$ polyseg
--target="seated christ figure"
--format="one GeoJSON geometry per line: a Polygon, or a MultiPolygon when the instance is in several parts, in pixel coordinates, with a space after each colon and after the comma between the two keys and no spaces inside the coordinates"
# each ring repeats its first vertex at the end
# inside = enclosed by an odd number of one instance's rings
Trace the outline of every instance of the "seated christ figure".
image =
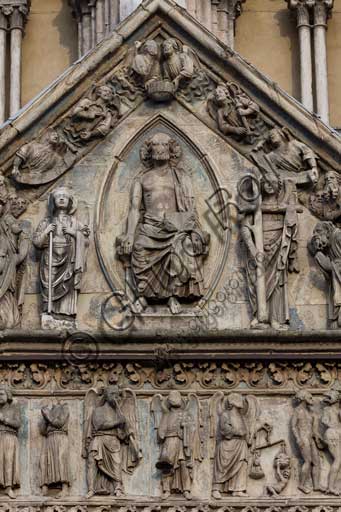
{"type": "Polygon", "coordinates": [[[203,259],[208,253],[209,235],[201,229],[196,210],[190,175],[179,164],[182,153],[179,143],[164,133],[158,133],[145,141],[140,150],[140,157],[145,168],[136,175],[131,190],[130,207],[127,222],[126,233],[117,240],[118,254],[131,257],[131,266],[139,307],[150,303],[160,303],[167,302],[171,312],[176,315],[182,311],[181,302],[192,302],[201,298],[204,294],[203,259]]]}

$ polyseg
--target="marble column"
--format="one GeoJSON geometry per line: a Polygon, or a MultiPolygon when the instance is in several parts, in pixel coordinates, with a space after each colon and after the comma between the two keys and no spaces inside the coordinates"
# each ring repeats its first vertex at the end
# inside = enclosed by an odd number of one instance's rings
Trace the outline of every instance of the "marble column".
{"type": "Polygon", "coordinates": [[[328,82],[327,55],[326,37],[327,23],[329,17],[330,17],[333,6],[333,0],[316,0],[313,8],[314,12],[314,44],[316,96],[316,103],[317,113],[325,123],[329,123],[329,105],[328,82]]]}
{"type": "Polygon", "coordinates": [[[313,92],[312,49],[311,27],[310,20],[310,10],[315,0],[287,0],[288,6],[296,15],[299,42],[300,62],[300,79],[301,101],[302,103],[308,110],[313,111],[313,92]]]}
{"type": "Polygon", "coordinates": [[[10,102],[9,106],[10,116],[15,115],[21,106],[21,67],[22,45],[22,41],[24,26],[28,12],[28,8],[24,5],[17,5],[19,6],[14,6],[9,20],[10,40],[10,102]]]}
{"type": "Polygon", "coordinates": [[[217,6],[217,19],[218,27],[217,25],[218,36],[232,49],[234,49],[235,29],[235,25],[237,17],[241,14],[242,10],[242,5],[246,0],[221,0],[217,6]]]}

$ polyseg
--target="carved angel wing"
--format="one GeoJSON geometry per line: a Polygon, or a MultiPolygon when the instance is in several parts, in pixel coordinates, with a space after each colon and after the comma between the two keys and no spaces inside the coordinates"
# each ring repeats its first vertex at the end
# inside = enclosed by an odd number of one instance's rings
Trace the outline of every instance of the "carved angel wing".
{"type": "MultiPolygon", "coordinates": [[[[185,413],[188,413],[188,419],[187,417],[188,425],[188,448],[191,450],[193,459],[201,462],[203,459],[203,450],[201,436],[201,429],[203,424],[202,419],[202,413],[200,403],[198,398],[194,393],[190,393],[188,397],[187,402],[185,406],[185,413]]],[[[184,432],[184,437],[186,437],[186,432],[184,432]]],[[[186,449],[186,439],[184,443],[186,449]]],[[[185,422],[186,424],[186,417],[185,422]]]]}
{"type": "Polygon", "coordinates": [[[100,405],[101,401],[102,390],[98,391],[92,387],[86,394],[84,401],[84,408],[83,431],[82,454],[83,458],[87,458],[89,445],[92,438],[92,415],[95,408],[100,405]]]}
{"type": "Polygon", "coordinates": [[[209,453],[211,458],[214,458],[215,454],[216,445],[219,419],[223,409],[224,401],[224,393],[221,391],[217,391],[212,397],[209,404],[209,414],[210,436],[210,442],[209,453]]]}
{"type": "Polygon", "coordinates": [[[166,401],[160,394],[156,394],[155,396],[154,394],[151,404],[151,411],[153,418],[154,423],[154,427],[157,431],[158,430],[161,420],[163,414],[168,411],[167,404],[166,406],[166,401]]]}
{"type": "Polygon", "coordinates": [[[245,406],[244,413],[246,421],[246,424],[248,428],[248,443],[251,444],[255,441],[257,430],[257,421],[259,417],[260,412],[259,407],[259,403],[256,397],[252,395],[247,395],[244,400],[245,400],[245,406]]]}
{"type": "Polygon", "coordinates": [[[184,45],[183,46],[183,53],[187,55],[187,56],[193,63],[193,67],[194,71],[200,70],[201,68],[201,64],[197,54],[196,53],[191,47],[184,45]]]}
{"type": "Polygon", "coordinates": [[[138,442],[139,438],[138,429],[136,396],[134,392],[128,388],[125,388],[122,392],[122,397],[120,405],[120,411],[126,420],[127,435],[128,439],[128,444],[122,445],[122,466],[124,471],[131,474],[142,458],[142,454],[138,442]]]}

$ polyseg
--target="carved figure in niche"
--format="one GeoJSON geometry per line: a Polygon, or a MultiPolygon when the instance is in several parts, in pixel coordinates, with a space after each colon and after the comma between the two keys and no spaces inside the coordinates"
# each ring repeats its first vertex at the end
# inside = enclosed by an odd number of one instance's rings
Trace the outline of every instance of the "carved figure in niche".
{"type": "Polygon", "coordinates": [[[18,434],[21,424],[21,414],[18,405],[14,404],[11,392],[3,387],[0,387],[0,488],[4,489],[7,495],[12,499],[16,498],[15,488],[20,487],[19,445],[18,434]]]}
{"type": "Polygon", "coordinates": [[[181,147],[178,142],[165,133],[158,133],[143,143],[140,152],[140,158],[147,169],[140,171],[132,184],[130,206],[127,222],[126,234],[117,239],[117,249],[120,256],[131,256],[131,266],[140,304],[145,303],[147,299],[157,303],[167,301],[171,312],[175,314],[182,312],[179,298],[190,302],[201,298],[204,294],[203,259],[208,253],[209,235],[202,230],[196,210],[190,175],[179,163],[182,153],[181,147]]]}
{"type": "Polygon", "coordinates": [[[156,466],[162,473],[162,498],[167,499],[173,493],[183,494],[186,499],[190,500],[194,473],[196,463],[202,461],[202,449],[200,436],[201,412],[198,399],[195,394],[190,394],[186,400],[178,391],[171,391],[166,399],[157,394],[153,398],[151,408],[157,433],[157,438],[160,445],[160,454],[156,466]]]}
{"type": "Polygon", "coordinates": [[[324,492],[325,490],[321,485],[321,467],[319,449],[323,449],[323,445],[319,427],[319,421],[313,408],[314,404],[313,398],[310,392],[302,390],[295,395],[294,401],[295,409],[293,413],[291,424],[292,431],[294,436],[301,456],[303,460],[298,488],[303,492],[307,494],[314,490],[324,492]]]}
{"type": "Polygon", "coordinates": [[[132,390],[126,389],[120,392],[115,386],[109,386],[103,390],[101,395],[94,388],[87,393],[85,401],[85,417],[83,429],[83,457],[87,459],[87,471],[88,491],[87,498],[97,495],[113,495],[117,497],[124,495],[122,472],[132,474],[142,457],[138,444],[138,432],[136,398],[132,390]]]}
{"type": "Polygon", "coordinates": [[[322,190],[310,195],[309,200],[309,207],[313,214],[322,220],[336,221],[340,221],[341,215],[341,198],[340,175],[335,171],[327,171],[324,177],[324,185],[322,190]]]}
{"type": "Polygon", "coordinates": [[[269,326],[275,329],[287,329],[289,324],[288,281],[288,272],[298,272],[297,246],[298,220],[297,212],[303,211],[297,204],[297,195],[295,181],[288,179],[280,180],[273,175],[262,178],[260,184],[251,174],[249,178],[250,192],[244,191],[246,181],[240,182],[242,187],[241,194],[245,197],[245,192],[249,193],[251,200],[241,201],[240,206],[241,237],[246,247],[246,273],[249,297],[253,313],[251,328],[263,329],[269,326]]]}
{"type": "Polygon", "coordinates": [[[40,472],[41,486],[43,495],[47,495],[49,488],[61,487],[61,491],[58,497],[64,497],[67,493],[70,482],[69,458],[68,435],[69,410],[66,404],[57,403],[51,407],[46,406],[41,409],[42,417],[42,421],[40,425],[40,430],[45,439],[42,449],[40,459],[40,472]]]}
{"type": "Polygon", "coordinates": [[[30,234],[24,223],[16,219],[27,209],[27,201],[13,194],[8,193],[6,183],[0,197],[0,329],[5,329],[14,328],[20,325],[24,300],[25,284],[25,279],[27,264],[27,257],[30,245],[30,234]]]}
{"type": "Polygon", "coordinates": [[[150,82],[161,78],[160,60],[158,44],[153,40],[148,40],[143,43],[139,42],[135,42],[135,54],[132,61],[131,70],[136,78],[146,87],[147,87],[150,82]]]}
{"type": "Polygon", "coordinates": [[[64,157],[66,149],[57,131],[53,129],[49,129],[42,137],[40,141],[36,140],[23,145],[17,152],[13,164],[12,177],[20,183],[35,184],[39,184],[48,182],[55,178],[64,171],[65,167],[64,157]]]}
{"type": "Polygon", "coordinates": [[[340,395],[338,391],[334,390],[325,391],[323,401],[325,406],[322,414],[321,423],[324,428],[323,441],[327,445],[332,461],[330,468],[328,479],[328,488],[327,492],[337,496],[341,494],[341,490],[338,486],[339,475],[341,467],[341,422],[340,399],[340,395]]]}
{"type": "Polygon", "coordinates": [[[48,199],[49,216],[42,220],[34,233],[33,242],[36,248],[42,251],[40,266],[40,278],[43,307],[42,324],[43,328],[74,326],[77,312],[77,300],[81,285],[82,276],[86,269],[86,262],[90,231],[88,226],[82,224],[76,217],[77,203],[76,197],[70,189],[65,187],[60,187],[51,192],[48,199]]]}
{"type": "Polygon", "coordinates": [[[84,98],[79,101],[73,109],[69,118],[64,127],[64,133],[66,137],[66,141],[72,152],[76,152],[78,148],[87,143],[91,140],[105,137],[115,125],[120,116],[120,98],[109,85],[101,85],[94,88],[91,98],[84,98]]]}
{"type": "Polygon", "coordinates": [[[313,151],[305,144],[292,138],[289,132],[284,128],[273,128],[269,133],[268,138],[264,141],[258,144],[254,151],[250,155],[263,174],[269,175],[276,174],[279,176],[294,179],[297,185],[309,184],[315,186],[319,177],[319,172],[317,166],[317,157],[313,151]]]}
{"type": "Polygon", "coordinates": [[[182,85],[186,85],[191,79],[196,71],[200,69],[200,63],[195,53],[188,46],[182,45],[180,41],[173,38],[168,38],[162,44],[162,54],[164,58],[163,65],[164,76],[172,81],[175,93],[182,85]]]}
{"type": "Polygon", "coordinates": [[[284,442],[279,451],[275,457],[273,465],[276,481],[275,483],[266,486],[264,490],[264,494],[270,496],[276,496],[280,494],[286,487],[288,483],[291,476],[291,459],[287,453],[286,447],[284,442]]]}
{"type": "Polygon", "coordinates": [[[316,224],[308,248],[325,277],[328,284],[328,318],[330,327],[336,329],[341,327],[341,230],[335,226],[329,221],[324,221],[316,224]]]}
{"type": "Polygon", "coordinates": [[[211,430],[210,434],[215,443],[214,454],[212,493],[213,499],[222,499],[222,493],[230,493],[234,496],[247,496],[247,486],[248,476],[258,479],[265,476],[260,465],[258,448],[260,444],[259,433],[263,430],[266,436],[266,442],[261,448],[269,447],[269,435],[272,429],[269,424],[258,424],[259,414],[259,405],[257,399],[251,395],[244,397],[237,393],[231,393],[225,397],[222,392],[218,392],[213,398],[211,402],[210,414],[211,430]]]}

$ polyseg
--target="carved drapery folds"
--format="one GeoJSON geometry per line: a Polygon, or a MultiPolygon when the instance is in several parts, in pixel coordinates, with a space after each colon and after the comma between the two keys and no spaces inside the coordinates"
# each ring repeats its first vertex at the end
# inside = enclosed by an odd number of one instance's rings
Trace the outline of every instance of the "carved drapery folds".
{"type": "Polygon", "coordinates": [[[326,37],[327,22],[331,14],[333,6],[333,0],[286,0],[289,8],[296,12],[300,47],[300,65],[301,87],[301,101],[306,108],[312,111],[314,108],[314,101],[312,87],[312,71],[313,67],[312,62],[312,54],[314,54],[315,88],[315,97],[316,111],[324,122],[329,123],[328,79],[327,62],[326,37]],[[314,45],[311,44],[314,39],[314,45]]]}
{"type": "Polygon", "coordinates": [[[21,57],[22,39],[24,28],[30,8],[31,0],[1,0],[0,3],[0,124],[4,121],[8,114],[12,116],[21,108],[21,57]],[[10,76],[8,81],[6,77],[7,57],[7,43],[9,43],[9,61],[10,76]],[[8,83],[9,99],[6,98],[7,83],[8,83]]]}
{"type": "Polygon", "coordinates": [[[76,197],[70,189],[65,187],[59,187],[50,194],[48,200],[49,216],[42,220],[34,233],[33,242],[36,248],[41,251],[40,272],[40,279],[42,298],[42,327],[48,329],[75,325],[77,310],[77,300],[80,289],[82,276],[86,269],[88,242],[90,231],[88,226],[80,222],[76,216],[77,204],[76,197]]]}

